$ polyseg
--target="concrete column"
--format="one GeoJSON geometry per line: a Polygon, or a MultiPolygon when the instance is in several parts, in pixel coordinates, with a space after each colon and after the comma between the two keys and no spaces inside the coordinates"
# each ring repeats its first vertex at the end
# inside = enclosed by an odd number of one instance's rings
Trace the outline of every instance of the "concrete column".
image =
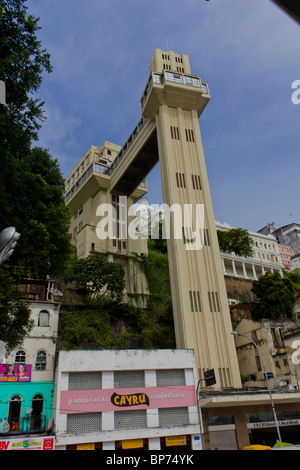
{"type": "Polygon", "coordinates": [[[237,276],[236,267],[235,266],[235,262],[236,261],[232,260],[232,266],[234,275],[237,276]]]}
{"type": "Polygon", "coordinates": [[[160,438],[158,437],[156,438],[149,438],[148,441],[148,450],[160,450],[161,448],[160,442],[160,438]]]}
{"type": "Polygon", "coordinates": [[[248,277],[247,274],[245,266],[245,264],[246,263],[242,262],[243,274],[246,279],[248,277]]]}
{"type": "Polygon", "coordinates": [[[257,276],[254,264],[252,266],[253,275],[256,280],[257,278],[257,276]]]}
{"type": "Polygon", "coordinates": [[[239,450],[241,450],[245,447],[250,445],[249,433],[248,431],[246,417],[244,414],[235,414],[234,417],[236,431],[236,435],[238,447],[239,450]]]}
{"type": "Polygon", "coordinates": [[[222,266],[224,275],[227,274],[225,266],[224,260],[225,259],[221,258],[222,266]]]}

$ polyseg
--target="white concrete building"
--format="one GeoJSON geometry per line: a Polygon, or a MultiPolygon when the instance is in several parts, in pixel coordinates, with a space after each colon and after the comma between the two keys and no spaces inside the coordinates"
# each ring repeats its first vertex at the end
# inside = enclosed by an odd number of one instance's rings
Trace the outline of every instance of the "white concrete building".
{"type": "Polygon", "coordinates": [[[199,418],[196,396],[197,381],[194,357],[194,352],[190,350],[83,350],[79,351],[60,351],[57,365],[54,397],[56,445],[56,450],[93,449],[110,450],[131,448],[157,450],[168,448],[173,449],[180,445],[187,449],[201,449],[201,440],[199,418]]]}
{"type": "Polygon", "coordinates": [[[291,259],[291,271],[296,270],[300,270],[300,254],[296,254],[298,255],[294,255],[291,259]]]}
{"type": "Polygon", "coordinates": [[[34,323],[33,329],[30,331],[29,335],[25,337],[22,344],[11,352],[7,357],[4,357],[4,348],[2,354],[2,362],[17,364],[27,364],[31,365],[31,382],[49,381],[53,382],[54,377],[56,346],[58,334],[58,325],[60,306],[59,300],[61,293],[56,289],[54,281],[46,282],[29,280],[20,287],[20,291],[23,298],[29,303],[29,307],[31,311],[31,319],[34,323]]]}
{"type": "MultiPolygon", "coordinates": [[[[259,233],[248,231],[253,241],[253,256],[245,258],[247,257],[238,256],[234,253],[221,253],[221,257],[224,275],[237,277],[252,280],[256,280],[267,272],[278,272],[282,274],[282,266],[280,253],[278,247],[278,243],[276,239],[273,235],[266,235],[259,233]]],[[[233,228],[229,224],[216,222],[216,229],[228,231],[233,228]]]]}

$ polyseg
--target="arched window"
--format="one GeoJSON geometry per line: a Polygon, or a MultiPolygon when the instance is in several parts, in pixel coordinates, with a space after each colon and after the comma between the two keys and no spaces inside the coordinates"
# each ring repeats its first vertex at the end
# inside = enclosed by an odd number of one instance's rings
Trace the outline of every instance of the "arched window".
{"type": "Polygon", "coordinates": [[[48,311],[44,310],[43,310],[39,312],[38,321],[38,326],[43,327],[48,327],[49,325],[49,320],[50,316],[48,311]]]}
{"type": "Polygon", "coordinates": [[[8,422],[10,426],[10,431],[18,431],[19,429],[20,417],[21,410],[22,398],[18,395],[13,395],[10,400],[9,405],[8,422]]]}
{"type": "Polygon", "coordinates": [[[26,354],[24,350],[18,350],[15,355],[15,363],[26,363],[26,354]]]}
{"type": "Polygon", "coordinates": [[[44,398],[42,394],[37,394],[33,396],[32,401],[32,409],[31,414],[30,429],[33,430],[38,430],[42,428],[43,418],[43,410],[44,398]]]}
{"type": "Polygon", "coordinates": [[[38,351],[36,358],[35,369],[36,370],[46,370],[46,361],[47,363],[46,353],[43,351],[38,351]]]}

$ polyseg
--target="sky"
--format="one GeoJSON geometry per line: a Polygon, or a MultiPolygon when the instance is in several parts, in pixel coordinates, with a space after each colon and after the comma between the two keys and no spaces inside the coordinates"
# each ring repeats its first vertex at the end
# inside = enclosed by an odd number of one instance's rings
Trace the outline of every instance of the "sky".
{"type": "MultiPolygon", "coordinates": [[[[270,222],[274,222],[276,228],[293,222],[300,223],[300,104],[293,104],[293,82],[300,79],[300,26],[269,0],[150,0],[27,0],[28,12],[40,19],[38,36],[43,48],[50,52],[53,71],[49,74],[45,73],[38,95],[44,102],[46,119],[41,128],[37,145],[47,148],[60,165],[62,175],[66,177],[91,145],[100,146],[106,140],[122,146],[130,135],[141,116],[140,99],[149,76],[149,64],[155,48],[167,50],[167,38],[169,49],[189,56],[192,73],[208,82],[211,98],[199,120],[215,218],[219,222],[255,232],[270,222]]],[[[150,204],[162,204],[160,171],[158,164],[148,176],[148,199],[150,204]]]]}

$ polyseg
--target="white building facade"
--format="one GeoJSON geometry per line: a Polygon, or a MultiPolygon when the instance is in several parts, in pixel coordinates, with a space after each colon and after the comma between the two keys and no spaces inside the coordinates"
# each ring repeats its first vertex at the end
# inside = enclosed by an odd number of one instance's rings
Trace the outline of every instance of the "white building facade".
{"type": "Polygon", "coordinates": [[[177,446],[187,449],[201,450],[201,439],[199,419],[200,415],[196,398],[197,381],[193,350],[83,350],[81,351],[60,351],[57,364],[54,401],[56,446],[56,450],[79,450],[83,449],[108,450],[136,449],[159,450],[167,448],[175,450],[177,446]]]}
{"type": "MultiPolygon", "coordinates": [[[[248,231],[249,234],[253,241],[253,256],[245,258],[247,257],[238,256],[234,253],[225,253],[221,252],[221,257],[224,275],[237,277],[252,280],[256,280],[268,272],[271,273],[278,272],[282,275],[282,264],[277,239],[272,235],[266,235],[259,233],[248,231]]],[[[216,222],[216,229],[219,230],[228,231],[233,228],[229,224],[216,222]]]]}

